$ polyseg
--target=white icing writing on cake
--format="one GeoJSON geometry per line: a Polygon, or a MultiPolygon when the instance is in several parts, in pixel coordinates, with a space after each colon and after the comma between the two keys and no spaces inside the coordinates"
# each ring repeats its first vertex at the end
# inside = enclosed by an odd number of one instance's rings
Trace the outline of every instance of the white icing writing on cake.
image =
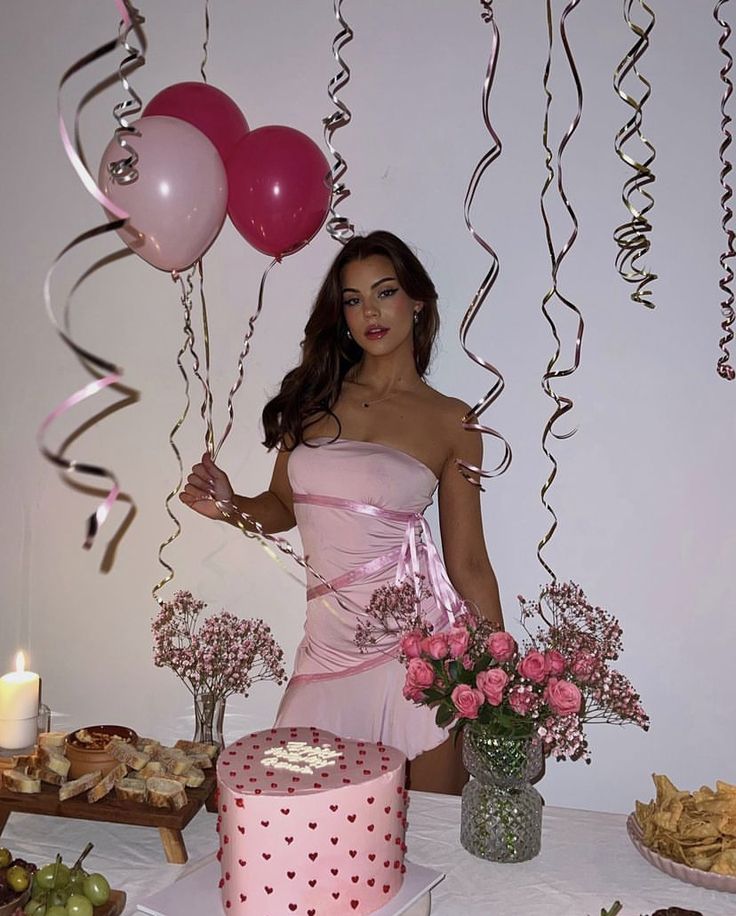
{"type": "Polygon", "coordinates": [[[263,756],[260,761],[262,765],[277,770],[284,770],[301,773],[312,774],[316,771],[328,766],[334,766],[336,760],[343,755],[328,744],[318,746],[299,741],[290,741],[284,746],[270,748],[263,756]]]}

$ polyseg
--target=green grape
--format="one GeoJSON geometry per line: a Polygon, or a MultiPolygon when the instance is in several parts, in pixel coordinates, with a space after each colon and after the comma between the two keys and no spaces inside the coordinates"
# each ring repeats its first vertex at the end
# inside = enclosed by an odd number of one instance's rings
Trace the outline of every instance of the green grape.
{"type": "Polygon", "coordinates": [[[44,866],[37,871],[35,876],[35,880],[39,888],[46,890],[51,890],[54,886],[54,875],[56,867],[56,863],[51,863],[44,866]]]}
{"type": "Polygon", "coordinates": [[[26,905],[24,909],[25,916],[45,916],[46,912],[47,912],[45,904],[41,901],[37,899],[31,899],[26,905]]]}
{"type": "Polygon", "coordinates": [[[12,855],[10,851],[5,847],[0,847],[0,868],[7,868],[12,860],[12,855]]]}
{"type": "Polygon", "coordinates": [[[54,906],[65,906],[67,900],[70,894],[66,888],[58,890],[53,890],[48,893],[48,898],[46,902],[49,907],[54,906]]]}
{"type": "Polygon", "coordinates": [[[47,892],[38,884],[37,877],[37,873],[34,875],[32,880],[31,895],[34,900],[44,895],[47,892]]]}
{"type": "Polygon", "coordinates": [[[45,910],[45,916],[68,916],[66,907],[61,905],[54,905],[45,910]]]}
{"type": "Polygon", "coordinates": [[[83,883],[87,876],[87,872],[81,868],[71,870],[69,881],[69,887],[73,893],[82,893],[83,883]]]}
{"type": "Polygon", "coordinates": [[[7,883],[10,888],[17,893],[25,891],[29,886],[31,881],[31,877],[28,871],[21,866],[16,865],[8,868],[5,877],[7,883]]]}
{"type": "Polygon", "coordinates": [[[69,884],[70,878],[70,868],[62,862],[59,862],[58,865],[54,864],[54,878],[53,889],[63,889],[69,884]]]}
{"type": "Polygon", "coordinates": [[[110,887],[108,882],[102,874],[96,873],[92,873],[84,880],[83,891],[84,894],[94,906],[99,906],[103,905],[108,901],[110,894],[110,887]]]}
{"type": "Polygon", "coordinates": [[[66,905],[66,916],[94,916],[92,903],[85,896],[78,894],[72,894],[69,898],[66,905]]]}

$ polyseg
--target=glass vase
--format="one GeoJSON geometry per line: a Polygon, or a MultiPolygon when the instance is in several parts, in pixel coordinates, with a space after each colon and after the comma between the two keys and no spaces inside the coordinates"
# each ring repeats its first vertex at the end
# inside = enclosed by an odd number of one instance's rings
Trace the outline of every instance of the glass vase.
{"type": "Polygon", "coordinates": [[[540,853],[543,799],[530,783],[543,769],[543,745],[531,737],[504,737],[494,734],[493,726],[470,722],[463,730],[463,760],[472,777],[463,789],[461,811],[461,842],[464,848],[475,856],[497,862],[523,862],[540,853]]]}
{"type": "Polygon", "coordinates": [[[195,727],[193,741],[216,745],[220,748],[224,748],[223,728],[226,698],[212,693],[204,692],[194,695],[195,727]]]}

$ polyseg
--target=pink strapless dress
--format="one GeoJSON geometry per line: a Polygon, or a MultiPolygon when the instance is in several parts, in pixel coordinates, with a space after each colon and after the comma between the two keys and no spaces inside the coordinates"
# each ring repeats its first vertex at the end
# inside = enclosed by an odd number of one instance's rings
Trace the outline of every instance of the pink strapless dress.
{"type": "Polygon", "coordinates": [[[402,696],[406,668],[397,660],[398,646],[384,643],[366,653],[359,652],[354,641],[356,625],[376,588],[397,582],[397,576],[419,570],[433,595],[423,606],[436,631],[446,630],[462,602],[448,580],[422,512],[430,505],[438,482],[433,472],[415,457],[386,445],[355,440],[318,438],[296,447],[289,457],[288,471],[294,497],[294,510],[303,545],[303,551],[311,566],[340,594],[340,602],[331,589],[310,573],[307,583],[307,611],[304,637],[297,650],[295,666],[277,715],[275,726],[313,726],[347,737],[383,742],[400,749],[411,759],[445,741],[448,732],[435,725],[435,710],[417,706],[402,696]]]}

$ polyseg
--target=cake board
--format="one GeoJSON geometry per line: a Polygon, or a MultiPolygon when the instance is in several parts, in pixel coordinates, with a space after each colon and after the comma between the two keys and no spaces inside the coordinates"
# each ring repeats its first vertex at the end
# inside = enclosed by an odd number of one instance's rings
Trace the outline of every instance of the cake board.
{"type": "MultiPolygon", "coordinates": [[[[146,916],[200,916],[204,913],[213,914],[224,913],[218,886],[220,875],[220,866],[213,854],[168,888],[137,902],[137,912],[146,916]]],[[[430,890],[445,877],[441,872],[416,864],[407,859],[405,876],[400,890],[386,905],[373,912],[372,916],[428,916],[430,909],[430,890]]]]}

